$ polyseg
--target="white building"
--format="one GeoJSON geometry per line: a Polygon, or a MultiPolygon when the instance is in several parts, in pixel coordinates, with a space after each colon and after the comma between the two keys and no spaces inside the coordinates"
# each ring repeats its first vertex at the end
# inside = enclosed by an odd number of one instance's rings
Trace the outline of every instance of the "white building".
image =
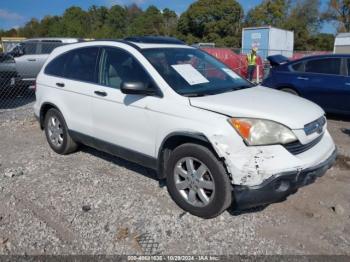
{"type": "Polygon", "coordinates": [[[334,44],[334,53],[339,54],[350,54],[350,33],[340,33],[336,36],[334,44]]]}

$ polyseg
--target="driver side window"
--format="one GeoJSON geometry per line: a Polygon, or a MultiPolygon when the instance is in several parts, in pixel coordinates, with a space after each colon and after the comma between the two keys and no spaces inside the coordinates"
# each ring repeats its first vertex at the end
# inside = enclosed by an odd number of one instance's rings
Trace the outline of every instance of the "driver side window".
{"type": "Polygon", "coordinates": [[[120,89],[122,82],[141,82],[147,84],[150,82],[149,77],[138,61],[134,57],[128,53],[122,50],[115,48],[106,47],[102,48],[100,58],[98,69],[98,83],[102,85],[117,89],[120,89]]]}

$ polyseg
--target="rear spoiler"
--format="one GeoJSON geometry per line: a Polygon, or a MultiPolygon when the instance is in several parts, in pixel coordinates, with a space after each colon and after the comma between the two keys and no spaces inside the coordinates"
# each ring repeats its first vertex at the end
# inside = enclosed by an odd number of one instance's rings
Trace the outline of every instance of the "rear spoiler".
{"type": "Polygon", "coordinates": [[[267,59],[270,63],[271,66],[273,67],[281,65],[290,61],[287,57],[280,55],[271,55],[273,56],[268,56],[267,59]]]}

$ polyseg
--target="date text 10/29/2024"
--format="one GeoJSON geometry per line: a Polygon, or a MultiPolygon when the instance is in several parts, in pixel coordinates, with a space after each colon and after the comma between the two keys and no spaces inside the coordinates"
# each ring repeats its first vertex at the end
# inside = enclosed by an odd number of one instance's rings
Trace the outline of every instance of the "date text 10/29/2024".
{"type": "Polygon", "coordinates": [[[128,256],[127,259],[129,261],[219,261],[220,259],[219,257],[215,256],[209,256],[205,255],[201,256],[179,256],[173,255],[175,256],[169,255],[164,255],[166,256],[158,255],[152,255],[154,256],[148,255],[141,255],[139,256],[128,256]]]}

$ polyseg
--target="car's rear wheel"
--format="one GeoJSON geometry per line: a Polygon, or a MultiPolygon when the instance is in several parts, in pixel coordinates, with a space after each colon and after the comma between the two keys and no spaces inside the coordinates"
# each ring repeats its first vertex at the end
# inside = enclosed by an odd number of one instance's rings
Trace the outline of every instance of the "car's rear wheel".
{"type": "Polygon", "coordinates": [[[298,92],[291,88],[281,88],[280,90],[294,95],[299,96],[298,92]]]}
{"type": "Polygon", "coordinates": [[[70,136],[68,130],[66,123],[61,113],[57,109],[53,108],[46,113],[45,118],[44,127],[47,140],[50,146],[56,153],[61,154],[68,154],[75,151],[77,149],[77,145],[70,136]]]}
{"type": "Polygon", "coordinates": [[[194,215],[205,218],[211,218],[217,216],[229,207],[232,201],[232,194],[230,181],[226,172],[222,164],[210,150],[202,145],[192,144],[183,144],[175,149],[170,156],[167,165],[166,173],[167,177],[167,186],[169,193],[175,202],[183,209],[194,215]]]}

